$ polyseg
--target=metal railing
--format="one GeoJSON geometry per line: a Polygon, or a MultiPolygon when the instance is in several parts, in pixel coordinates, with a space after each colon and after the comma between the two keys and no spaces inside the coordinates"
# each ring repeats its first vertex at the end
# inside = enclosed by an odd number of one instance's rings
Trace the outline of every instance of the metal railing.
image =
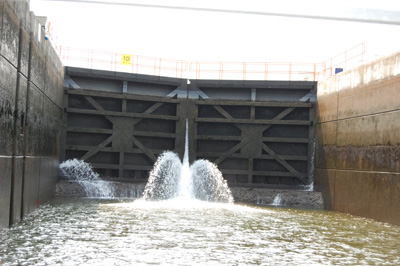
{"type": "Polygon", "coordinates": [[[195,74],[195,79],[217,79],[221,80],[226,79],[257,80],[316,80],[316,76],[322,65],[313,63],[291,63],[269,62],[202,62],[197,61],[195,62],[191,62],[189,66],[189,71],[195,74]]]}
{"type": "Polygon", "coordinates": [[[296,62],[292,63],[270,62],[220,62],[198,61],[189,62],[187,61],[144,56],[124,54],[116,52],[109,52],[86,49],[59,47],[59,55],[64,65],[84,68],[153,75],[179,78],[210,79],[225,80],[229,79],[234,80],[305,80],[314,81],[322,79],[335,74],[334,68],[342,68],[344,70],[358,66],[364,62],[365,44],[360,44],[338,55],[328,59],[319,64],[315,63],[300,63],[296,62]]]}
{"type": "Polygon", "coordinates": [[[187,61],[160,58],[125,54],[114,52],[109,52],[94,50],[75,48],[67,48],[61,47],[59,56],[65,66],[71,66],[94,69],[133,73],[144,74],[159,76],[166,76],[180,78],[184,78],[184,73],[187,73],[188,65],[187,61]]]}
{"type": "Polygon", "coordinates": [[[363,42],[335,56],[325,60],[322,63],[322,67],[323,71],[319,74],[322,76],[331,76],[335,74],[335,69],[345,70],[353,68],[361,65],[364,63],[365,47],[365,43],[363,42]]]}

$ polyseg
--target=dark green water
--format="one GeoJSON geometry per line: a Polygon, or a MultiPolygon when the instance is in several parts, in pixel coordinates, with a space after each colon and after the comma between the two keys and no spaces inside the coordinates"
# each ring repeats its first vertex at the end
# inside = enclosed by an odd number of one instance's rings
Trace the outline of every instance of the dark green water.
{"type": "Polygon", "coordinates": [[[250,207],[225,204],[213,204],[187,200],[183,201],[178,200],[159,203],[132,201],[89,199],[56,200],[34,212],[21,223],[7,230],[0,231],[0,260],[3,265],[242,265],[400,265],[400,227],[380,223],[370,220],[331,212],[290,209],[250,207]]]}

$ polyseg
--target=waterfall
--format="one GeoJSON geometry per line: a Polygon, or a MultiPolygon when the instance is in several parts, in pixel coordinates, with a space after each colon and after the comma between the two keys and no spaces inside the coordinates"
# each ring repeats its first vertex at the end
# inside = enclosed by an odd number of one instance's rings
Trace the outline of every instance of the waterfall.
{"type": "Polygon", "coordinates": [[[185,147],[183,159],[181,172],[179,184],[179,196],[186,198],[188,198],[192,197],[192,189],[191,176],[191,172],[189,162],[189,145],[188,126],[188,122],[186,119],[186,124],[185,143],[185,147]]]}

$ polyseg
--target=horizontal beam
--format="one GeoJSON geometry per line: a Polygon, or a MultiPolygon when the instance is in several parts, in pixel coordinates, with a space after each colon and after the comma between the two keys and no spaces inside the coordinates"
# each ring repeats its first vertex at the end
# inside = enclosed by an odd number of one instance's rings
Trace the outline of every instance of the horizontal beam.
{"type": "MultiPolygon", "coordinates": [[[[74,145],[66,145],[65,148],[65,150],[76,151],[88,151],[94,148],[96,146],[92,146],[74,145]]],[[[126,155],[127,153],[138,154],[143,154],[145,153],[141,150],[137,148],[138,149],[131,148],[129,149],[127,148],[123,151],[126,155]]],[[[122,151],[117,150],[117,151],[111,147],[102,147],[99,152],[112,152],[119,153],[122,151]]],[[[165,151],[163,150],[161,150],[151,149],[151,151],[155,154],[160,154],[165,151]]]]}
{"type": "MultiPolygon", "coordinates": [[[[67,127],[67,132],[83,133],[104,134],[111,134],[115,131],[112,129],[90,128],[78,127],[77,127],[67,127]]],[[[131,132],[133,136],[157,137],[160,138],[175,138],[177,134],[173,133],[153,132],[138,131],[134,130],[131,132]]]]}
{"type": "MultiPolygon", "coordinates": [[[[255,171],[231,169],[220,169],[220,171],[224,174],[242,175],[265,176],[287,177],[296,177],[293,173],[289,172],[268,171],[255,171]]],[[[300,175],[305,178],[306,174],[305,174],[300,175]]]]}
{"type": "Polygon", "coordinates": [[[220,123],[225,123],[246,124],[253,124],[264,125],[305,125],[309,126],[313,122],[306,120],[308,121],[298,120],[280,120],[272,119],[274,120],[254,119],[239,119],[231,118],[233,119],[221,118],[195,118],[195,121],[198,122],[220,123]]]}
{"type": "Polygon", "coordinates": [[[89,96],[106,98],[121,99],[132,100],[147,101],[154,102],[175,103],[180,103],[180,99],[175,99],[163,97],[151,96],[136,95],[130,94],[119,94],[115,93],[98,91],[84,90],[76,90],[68,89],[66,94],[74,95],[89,96]]]}
{"type": "Polygon", "coordinates": [[[87,109],[73,108],[67,108],[67,112],[70,113],[86,114],[97,115],[106,116],[125,117],[140,118],[153,119],[172,120],[177,121],[180,119],[176,116],[160,115],[149,114],[143,113],[130,113],[100,110],[87,109]]]}
{"type": "MultiPolygon", "coordinates": [[[[264,137],[263,136],[262,141],[267,142],[288,143],[309,143],[310,140],[306,138],[289,138],[269,137],[264,137]]],[[[197,135],[196,139],[201,140],[211,140],[232,141],[241,141],[243,137],[239,136],[232,136],[212,135],[197,135]]]]}
{"type": "Polygon", "coordinates": [[[312,103],[300,102],[294,102],[274,101],[268,102],[246,101],[231,101],[227,100],[223,101],[219,100],[202,100],[200,101],[196,101],[195,103],[199,105],[214,105],[235,106],[248,106],[253,107],[251,106],[260,107],[289,107],[310,108],[314,105],[312,103]]]}
{"type": "Polygon", "coordinates": [[[283,184],[279,184],[261,183],[251,183],[233,182],[228,182],[229,187],[242,187],[257,188],[261,188],[280,189],[295,189],[304,190],[304,185],[292,185],[286,184],[288,185],[283,184]]]}
{"type": "Polygon", "coordinates": [[[263,136],[262,141],[267,142],[287,143],[308,143],[312,140],[310,140],[306,138],[288,138],[270,137],[264,137],[263,136]]]}
{"type": "MultiPolygon", "coordinates": [[[[196,154],[198,159],[203,158],[218,158],[221,154],[222,153],[210,152],[197,152],[196,154]]],[[[285,155],[281,155],[282,158],[288,161],[308,161],[308,157],[306,156],[285,155]]],[[[258,159],[263,160],[275,160],[272,156],[264,154],[263,155],[259,155],[251,157],[252,158],[256,160],[258,159]]],[[[249,156],[245,154],[235,153],[234,153],[227,158],[249,159],[249,156]]]]}
{"type": "Polygon", "coordinates": [[[133,136],[153,137],[162,138],[175,138],[176,136],[176,134],[175,133],[171,133],[155,132],[136,131],[135,132],[135,129],[132,133],[133,136]]]}
{"type": "MultiPolygon", "coordinates": [[[[104,79],[118,81],[126,81],[134,83],[141,83],[156,84],[167,85],[173,87],[179,87],[182,83],[186,84],[187,83],[186,79],[161,76],[158,76],[142,74],[125,72],[118,72],[106,70],[92,69],[77,67],[69,66],[65,66],[65,75],[75,78],[76,77],[81,77],[93,79],[94,78],[104,80],[104,79]]],[[[54,1],[60,1],[56,0],[54,1]]]]}
{"type": "Polygon", "coordinates": [[[199,140],[214,140],[231,141],[241,141],[242,139],[242,137],[240,136],[231,136],[213,135],[197,135],[196,139],[199,140]]]}
{"type": "Polygon", "coordinates": [[[277,90],[275,89],[283,90],[287,89],[292,90],[308,90],[310,91],[314,89],[317,83],[316,81],[300,81],[296,82],[290,81],[274,81],[268,80],[264,81],[248,80],[207,80],[199,79],[197,80],[191,80],[191,85],[200,88],[198,89],[211,88],[209,89],[216,88],[226,89],[228,90],[232,88],[241,89],[247,89],[249,90],[255,88],[262,91],[269,90],[277,90]]]}
{"type": "Polygon", "coordinates": [[[86,133],[101,134],[111,134],[115,131],[112,129],[107,129],[95,128],[77,127],[68,127],[66,132],[86,133]]]}

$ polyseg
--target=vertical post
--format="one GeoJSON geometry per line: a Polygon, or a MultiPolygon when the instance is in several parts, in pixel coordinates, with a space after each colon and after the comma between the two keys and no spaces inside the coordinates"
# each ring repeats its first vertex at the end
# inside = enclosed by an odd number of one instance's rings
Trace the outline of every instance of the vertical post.
{"type": "Polygon", "coordinates": [[[156,76],[157,64],[157,60],[158,59],[154,58],[154,71],[153,75],[156,76]]]}
{"type": "Polygon", "coordinates": [[[137,61],[136,68],[136,72],[138,75],[139,71],[139,56],[137,56],[137,60],[135,61],[137,61]]]}
{"type": "Polygon", "coordinates": [[[223,74],[223,64],[221,61],[220,63],[219,76],[219,80],[222,80],[223,74]]]}
{"type": "Polygon", "coordinates": [[[314,62],[314,76],[313,81],[317,80],[316,79],[316,65],[314,62]]]}
{"type": "Polygon", "coordinates": [[[159,58],[159,76],[161,76],[161,68],[162,60],[163,59],[159,58]]]}
{"type": "MultiPolygon", "coordinates": [[[[120,58],[118,55],[118,53],[115,53],[114,57],[115,55],[115,57],[113,61],[112,60],[112,64],[114,64],[114,70],[117,71],[117,67],[118,63],[117,60],[118,62],[118,58],[120,58]]],[[[112,66],[111,67],[112,69],[112,66]]]]}
{"type": "Polygon", "coordinates": [[[90,69],[93,69],[93,50],[91,50],[90,61],[90,69]]]}

